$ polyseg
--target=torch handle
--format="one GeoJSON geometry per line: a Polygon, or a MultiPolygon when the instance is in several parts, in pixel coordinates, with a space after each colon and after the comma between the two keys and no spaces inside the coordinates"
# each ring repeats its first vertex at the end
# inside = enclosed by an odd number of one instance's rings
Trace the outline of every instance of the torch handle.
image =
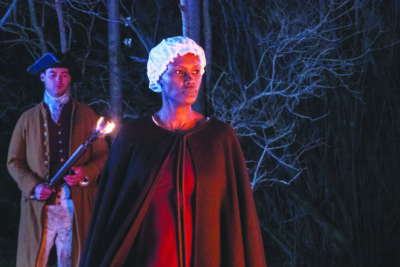
{"type": "Polygon", "coordinates": [[[79,159],[88,149],[90,143],[86,142],[80,146],[68,160],[60,169],[56,174],[51,180],[48,187],[52,190],[55,186],[55,185],[59,183],[62,184],[61,182],[66,175],[67,175],[71,168],[79,159]]]}
{"type": "Polygon", "coordinates": [[[64,177],[67,175],[71,168],[84,153],[88,150],[88,146],[91,144],[87,142],[80,146],[68,160],[60,169],[56,174],[51,180],[47,187],[52,190],[54,191],[46,201],[46,205],[54,205],[57,195],[57,194],[61,187],[64,182],[64,177]]]}

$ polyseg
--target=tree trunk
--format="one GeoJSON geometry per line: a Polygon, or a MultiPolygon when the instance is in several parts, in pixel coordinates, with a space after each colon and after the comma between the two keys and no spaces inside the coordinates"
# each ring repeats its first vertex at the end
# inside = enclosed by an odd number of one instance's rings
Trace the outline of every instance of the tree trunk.
{"type": "Polygon", "coordinates": [[[113,119],[117,122],[121,121],[122,115],[122,83],[121,78],[119,75],[121,72],[120,68],[121,64],[120,61],[121,53],[120,42],[119,19],[119,0],[108,0],[108,19],[109,17],[108,28],[109,32],[108,33],[109,60],[110,76],[110,87],[111,107],[111,111],[113,115],[113,119]]]}
{"type": "Polygon", "coordinates": [[[62,7],[63,0],[55,0],[55,7],[57,14],[59,25],[60,36],[61,52],[64,53],[67,51],[67,43],[66,32],[65,28],[64,17],[62,7]]]}
{"type": "Polygon", "coordinates": [[[28,2],[29,6],[30,18],[32,26],[38,37],[40,41],[40,46],[42,53],[42,55],[46,53],[47,52],[46,41],[45,41],[42,29],[39,25],[37,21],[36,13],[34,4],[34,0],[29,0],[28,2]]]}
{"type": "MultiPolygon", "coordinates": [[[[180,0],[180,7],[182,18],[182,28],[183,36],[189,37],[195,41],[200,44],[201,27],[200,6],[200,0],[180,0]]],[[[200,91],[197,100],[193,106],[199,113],[205,114],[205,101],[204,92],[205,88],[204,83],[200,91]]],[[[208,11],[208,1],[206,5],[208,11]]]]}
{"type": "Polygon", "coordinates": [[[183,35],[189,37],[194,40],[198,43],[200,43],[200,27],[201,23],[200,18],[200,5],[199,0],[180,0],[180,8],[182,16],[182,21],[183,35]]]}
{"type": "Polygon", "coordinates": [[[193,30],[194,24],[193,22],[195,17],[199,18],[198,11],[199,10],[195,10],[195,13],[192,13],[193,7],[193,5],[196,6],[197,0],[180,0],[180,7],[182,18],[182,34],[183,36],[187,36],[195,40],[196,41],[193,35],[193,30]]]}
{"type": "Polygon", "coordinates": [[[202,101],[204,108],[205,115],[209,116],[211,112],[208,107],[207,103],[209,89],[211,88],[211,78],[212,50],[212,27],[211,20],[209,12],[209,0],[203,0],[203,19],[204,23],[203,24],[204,44],[204,48],[206,56],[207,64],[207,70],[205,73],[205,79],[203,79],[202,96],[203,97],[202,101]]]}

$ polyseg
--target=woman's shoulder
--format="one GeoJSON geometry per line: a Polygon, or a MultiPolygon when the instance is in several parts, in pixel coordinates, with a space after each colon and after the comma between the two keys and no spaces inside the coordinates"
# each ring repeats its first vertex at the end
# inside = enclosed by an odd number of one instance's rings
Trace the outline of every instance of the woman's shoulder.
{"type": "Polygon", "coordinates": [[[227,141],[236,136],[236,133],[233,127],[227,122],[220,119],[216,117],[209,117],[208,119],[207,117],[207,122],[200,128],[194,136],[196,136],[202,139],[212,140],[227,141]]]}
{"type": "Polygon", "coordinates": [[[209,120],[209,124],[214,130],[225,131],[234,132],[234,130],[231,124],[227,122],[216,117],[211,117],[207,120],[209,120]]]}

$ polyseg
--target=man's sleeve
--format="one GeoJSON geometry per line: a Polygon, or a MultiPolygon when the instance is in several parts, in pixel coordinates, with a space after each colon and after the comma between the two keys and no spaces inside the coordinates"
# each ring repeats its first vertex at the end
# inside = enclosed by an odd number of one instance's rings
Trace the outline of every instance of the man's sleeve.
{"type": "Polygon", "coordinates": [[[11,139],[8,152],[7,165],[8,170],[11,176],[15,181],[22,192],[22,194],[29,198],[34,189],[41,181],[41,180],[32,173],[28,167],[26,163],[26,133],[24,125],[24,118],[25,117],[21,116],[16,125],[11,139]]]}

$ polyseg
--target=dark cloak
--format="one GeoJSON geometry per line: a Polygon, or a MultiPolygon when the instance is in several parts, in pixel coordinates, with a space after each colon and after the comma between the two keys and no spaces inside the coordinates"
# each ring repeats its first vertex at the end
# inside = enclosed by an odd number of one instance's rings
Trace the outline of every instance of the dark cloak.
{"type": "Polygon", "coordinates": [[[185,131],[167,131],[154,124],[151,117],[142,117],[124,124],[113,143],[101,177],[96,201],[80,266],[135,266],[134,263],[127,262],[127,257],[147,208],[171,151],[174,146],[180,144],[186,145],[191,153],[195,178],[195,192],[193,242],[193,266],[205,267],[222,266],[238,267],[249,266],[266,266],[261,235],[245,161],[236,133],[230,125],[213,118],[205,123],[185,131]]]}

